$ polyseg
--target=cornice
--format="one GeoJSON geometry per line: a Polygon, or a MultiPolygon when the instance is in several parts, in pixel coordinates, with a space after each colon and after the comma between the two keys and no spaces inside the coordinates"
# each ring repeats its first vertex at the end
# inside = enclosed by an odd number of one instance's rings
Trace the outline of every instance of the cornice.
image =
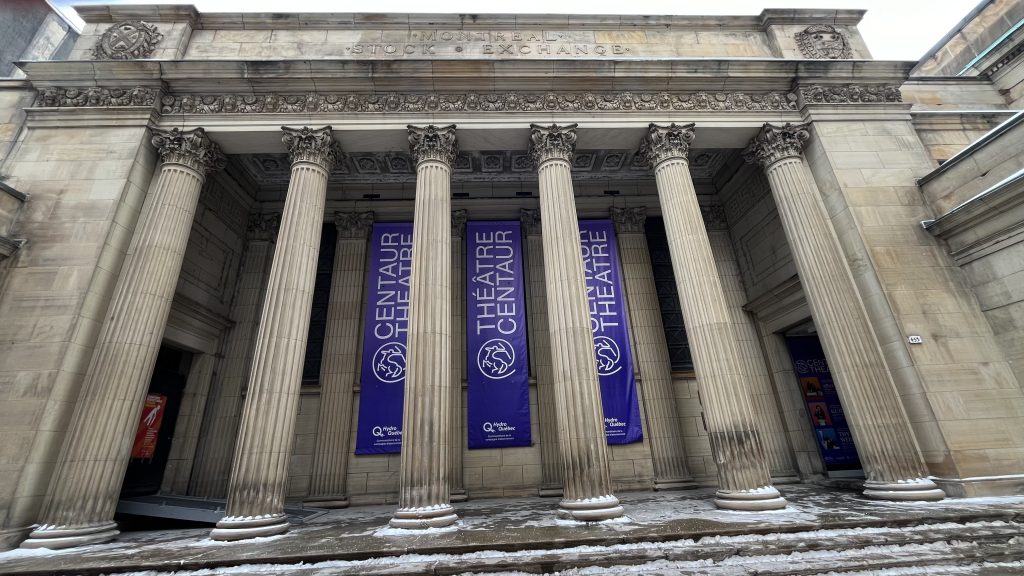
{"type": "Polygon", "coordinates": [[[977,195],[950,210],[936,219],[922,222],[924,229],[937,237],[945,239],[996,217],[1017,206],[1024,204],[1024,168],[993,185],[977,195]]]}

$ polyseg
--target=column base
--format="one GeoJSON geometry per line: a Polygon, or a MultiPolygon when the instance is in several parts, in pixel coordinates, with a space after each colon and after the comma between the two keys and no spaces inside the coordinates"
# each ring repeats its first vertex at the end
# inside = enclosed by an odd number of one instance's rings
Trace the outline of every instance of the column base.
{"type": "Polygon", "coordinates": [[[250,517],[225,517],[216,524],[216,528],[211,531],[210,536],[213,540],[228,541],[234,541],[282,534],[288,531],[289,525],[286,515],[282,514],[275,514],[270,516],[250,517]]]}
{"type": "Polygon", "coordinates": [[[863,493],[868,498],[897,501],[938,501],[944,499],[946,495],[934,482],[926,478],[920,478],[911,480],[901,481],[891,483],[865,481],[863,493]]]}
{"type": "Polygon", "coordinates": [[[453,524],[459,519],[453,507],[448,504],[439,504],[437,505],[414,508],[399,508],[389,522],[389,526],[393,528],[414,529],[436,528],[448,526],[453,524]]]}
{"type": "Polygon", "coordinates": [[[464,502],[468,500],[468,493],[463,489],[450,491],[449,502],[464,502]]]}
{"type": "Polygon", "coordinates": [[[101,524],[71,528],[51,526],[42,526],[33,530],[25,541],[21,543],[20,547],[30,549],[38,548],[59,549],[75,547],[106,542],[111,540],[119,534],[116,523],[111,522],[101,524]]]}
{"type": "Polygon", "coordinates": [[[698,487],[698,484],[691,478],[670,478],[666,479],[656,479],[654,482],[653,487],[655,491],[689,489],[693,489],[698,487]]]}
{"type": "Polygon", "coordinates": [[[559,497],[563,496],[564,492],[562,485],[550,484],[552,485],[542,485],[539,489],[539,497],[559,497]]]}
{"type": "Polygon", "coordinates": [[[600,521],[619,517],[623,515],[624,510],[615,496],[610,494],[604,496],[574,500],[563,499],[559,502],[558,518],[587,522],[600,521]]]}
{"type": "Polygon", "coordinates": [[[788,503],[774,486],[770,485],[754,489],[734,491],[724,490],[718,490],[713,504],[722,509],[742,511],[759,511],[783,509],[788,503]]]}
{"type": "Polygon", "coordinates": [[[319,508],[332,509],[347,508],[349,505],[349,500],[347,496],[342,495],[340,496],[316,496],[307,498],[303,502],[304,506],[319,508]]]}

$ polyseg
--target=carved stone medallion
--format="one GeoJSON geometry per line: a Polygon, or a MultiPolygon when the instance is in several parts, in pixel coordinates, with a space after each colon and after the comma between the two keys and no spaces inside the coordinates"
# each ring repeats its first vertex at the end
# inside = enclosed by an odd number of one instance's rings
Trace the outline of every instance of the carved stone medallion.
{"type": "Polygon", "coordinates": [[[152,54],[157,44],[165,37],[158,30],[156,26],[140,20],[127,20],[111,26],[102,35],[93,49],[93,59],[128,60],[147,58],[152,54]]]}
{"type": "Polygon", "coordinates": [[[796,34],[795,37],[796,43],[801,53],[805,58],[814,59],[848,59],[853,57],[849,42],[844,34],[831,25],[815,24],[796,34]]]}

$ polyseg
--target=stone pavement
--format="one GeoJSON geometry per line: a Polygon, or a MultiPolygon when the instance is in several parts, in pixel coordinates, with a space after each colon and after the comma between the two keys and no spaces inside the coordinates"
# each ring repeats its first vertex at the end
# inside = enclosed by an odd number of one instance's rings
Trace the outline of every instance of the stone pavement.
{"type": "Polygon", "coordinates": [[[850,569],[937,566],[930,574],[1024,574],[1024,496],[946,500],[938,503],[900,503],[867,500],[855,492],[805,485],[789,485],[782,488],[791,506],[785,510],[755,513],[718,510],[711,503],[712,490],[620,493],[628,517],[603,523],[579,524],[555,518],[556,499],[524,498],[473,500],[455,506],[461,519],[456,527],[416,532],[386,528],[394,506],[373,506],[331,511],[278,536],[238,543],[214,542],[206,529],[122,533],[115,542],[62,551],[18,550],[0,553],[0,574],[54,574],[159,573],[200,570],[200,575],[228,571],[234,574],[453,574],[475,572],[533,573],[566,570],[570,573],[717,574],[818,574],[823,566],[839,571],[850,569]],[[963,571],[974,563],[984,563],[984,571],[963,571]],[[944,562],[960,572],[941,572],[944,562]]]}

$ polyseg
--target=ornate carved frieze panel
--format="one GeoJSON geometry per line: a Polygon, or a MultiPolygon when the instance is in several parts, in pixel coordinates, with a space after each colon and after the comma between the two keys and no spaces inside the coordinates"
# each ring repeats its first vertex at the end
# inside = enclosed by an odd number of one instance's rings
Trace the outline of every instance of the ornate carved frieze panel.
{"type": "Polygon", "coordinates": [[[796,95],[791,92],[633,92],[578,92],[538,93],[524,92],[490,93],[466,92],[459,93],[289,94],[166,95],[162,98],[160,110],[163,114],[280,113],[349,112],[370,113],[417,112],[460,112],[617,111],[781,111],[796,110],[796,95]]]}
{"type": "Polygon", "coordinates": [[[157,103],[160,90],[148,87],[137,86],[133,88],[105,88],[101,87],[79,88],[67,88],[49,87],[40,92],[35,102],[35,107],[117,107],[126,106],[149,107],[153,106],[157,103]]]}
{"type": "Polygon", "coordinates": [[[814,24],[795,35],[795,41],[801,53],[805,58],[814,59],[847,59],[852,58],[852,52],[849,42],[844,34],[831,25],[823,24],[814,24]]]}
{"type": "Polygon", "coordinates": [[[99,60],[129,60],[145,58],[151,56],[157,45],[164,37],[158,30],[156,26],[140,20],[127,20],[111,26],[103,33],[93,49],[93,58],[99,60]]]}
{"type": "Polygon", "coordinates": [[[832,85],[802,84],[794,87],[793,91],[797,93],[799,106],[818,103],[837,104],[885,103],[899,103],[903,101],[899,86],[888,84],[867,85],[851,84],[832,85]]]}

